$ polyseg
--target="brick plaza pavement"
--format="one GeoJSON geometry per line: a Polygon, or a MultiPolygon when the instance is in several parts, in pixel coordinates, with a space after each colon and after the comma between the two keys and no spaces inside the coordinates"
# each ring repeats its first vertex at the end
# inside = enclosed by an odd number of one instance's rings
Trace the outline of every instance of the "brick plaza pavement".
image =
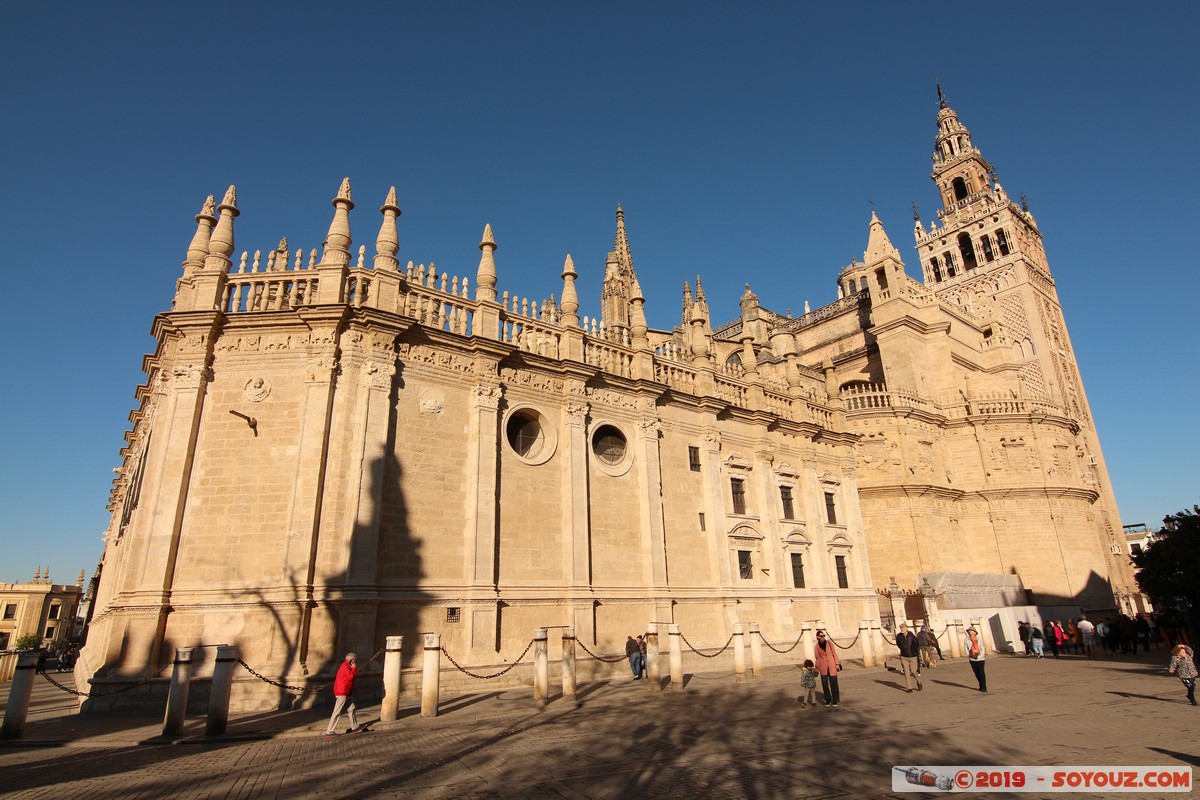
{"type": "MultiPolygon", "coordinates": [[[[761,681],[736,686],[730,671],[690,675],[684,693],[649,694],[639,682],[617,681],[581,685],[579,707],[557,698],[539,712],[532,704],[530,689],[512,689],[444,700],[439,718],[421,718],[414,700],[394,723],[374,723],[369,734],[323,739],[327,711],[302,711],[233,718],[227,738],[204,740],[202,719],[189,720],[187,736],[168,744],[155,739],[162,718],[82,717],[63,713],[64,703],[39,683],[35,712],[20,743],[0,743],[0,798],[180,798],[186,800],[241,798],[648,798],[869,798],[922,796],[890,793],[892,765],[1155,765],[1191,769],[1200,764],[1200,707],[1187,706],[1180,681],[1164,674],[1165,650],[1092,662],[1078,657],[1039,661],[1014,655],[988,658],[989,695],[979,694],[966,661],[947,662],[925,672],[925,691],[906,694],[899,673],[848,666],[843,672],[841,708],[801,709],[797,669],[781,667],[768,670],[761,681]]],[[[1129,797],[1185,797],[1181,794],[1125,794],[1129,797]]],[[[366,709],[363,719],[377,719],[377,707],[366,709]]]]}

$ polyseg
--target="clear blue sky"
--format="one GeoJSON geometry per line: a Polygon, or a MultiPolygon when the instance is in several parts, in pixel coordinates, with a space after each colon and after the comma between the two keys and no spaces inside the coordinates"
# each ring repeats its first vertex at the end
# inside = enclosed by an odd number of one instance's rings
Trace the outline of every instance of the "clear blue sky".
{"type": "Polygon", "coordinates": [[[0,407],[7,430],[0,488],[0,581],[26,580],[43,564],[60,583],[95,569],[107,520],[106,503],[154,314],[166,310],[204,196],[238,185],[237,250],[271,249],[284,234],[293,247],[319,248],[331,216],[329,201],[346,174],[353,182],[355,244],[372,246],[386,189],[396,184],[402,209],[400,256],[474,278],[481,228],[490,221],[498,243],[499,288],[538,298],[560,292],[562,256],[570,251],[580,274],[581,313],[594,314],[616,203],[622,202],[651,326],[676,324],[683,281],[702,274],[715,321],[732,320],[745,281],[775,310],[832,302],[837,271],[865,249],[871,201],[916,277],[910,203],[930,219],[937,199],[929,174],[936,113],[935,76],[1011,195],[1027,194],[1042,231],[1125,522],[1153,521],[1200,500],[1196,301],[1198,296],[1196,131],[1200,128],[1195,43],[1200,3],[1012,3],[952,11],[944,4],[866,3],[527,3],[7,3],[0,5],[3,124],[0,268],[7,294],[2,318],[7,380],[0,407]]]}

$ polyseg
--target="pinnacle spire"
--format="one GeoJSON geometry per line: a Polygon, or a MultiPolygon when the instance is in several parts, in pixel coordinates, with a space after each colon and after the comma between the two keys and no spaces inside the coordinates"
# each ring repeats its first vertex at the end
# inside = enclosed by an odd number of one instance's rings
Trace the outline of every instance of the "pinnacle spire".
{"type": "Polygon", "coordinates": [[[354,207],[352,200],[349,177],[344,177],[337,194],[332,201],[335,211],[325,242],[325,250],[322,260],[322,265],[335,266],[347,266],[351,259],[349,248],[352,242],[349,213],[354,207]]]}
{"type": "Polygon", "coordinates": [[[572,256],[568,253],[565,258],[561,276],[564,282],[561,302],[559,306],[562,312],[563,325],[574,327],[578,325],[578,300],[575,282],[577,276],[573,262],[572,256]]]}
{"type": "Polygon", "coordinates": [[[483,231],[482,240],[478,246],[482,252],[476,279],[475,299],[495,302],[496,296],[496,287],[497,276],[493,253],[497,248],[489,222],[483,231]]]}
{"type": "Polygon", "coordinates": [[[864,254],[864,263],[870,265],[878,262],[887,258],[894,258],[897,262],[901,260],[900,253],[890,241],[881,222],[874,211],[872,211],[869,236],[867,248],[864,254]]]}
{"type": "Polygon", "coordinates": [[[235,185],[230,185],[227,190],[221,203],[217,208],[219,218],[209,240],[208,254],[205,260],[205,270],[226,271],[229,266],[229,258],[234,250],[234,227],[233,220],[240,213],[236,205],[236,189],[235,185]]]}
{"type": "Polygon", "coordinates": [[[396,257],[398,249],[398,235],[396,221],[402,210],[397,206],[396,189],[392,185],[380,210],[384,218],[376,242],[376,255],[373,262],[375,269],[398,269],[399,263],[396,257]]]}
{"type": "Polygon", "coordinates": [[[208,195],[199,214],[195,218],[198,227],[188,248],[185,263],[185,272],[202,268],[209,251],[209,244],[213,229],[217,220],[215,213],[215,203],[213,195],[208,195]]]}

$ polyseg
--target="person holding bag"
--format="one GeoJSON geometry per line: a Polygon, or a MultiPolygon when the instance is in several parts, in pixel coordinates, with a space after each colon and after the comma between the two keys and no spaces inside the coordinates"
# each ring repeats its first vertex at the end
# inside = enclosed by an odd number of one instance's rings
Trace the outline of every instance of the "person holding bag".
{"type": "Polygon", "coordinates": [[[827,638],[825,631],[821,630],[816,632],[817,641],[814,650],[815,668],[820,675],[825,706],[835,708],[839,706],[840,694],[838,680],[838,673],[841,667],[836,648],[833,642],[827,638]]]}

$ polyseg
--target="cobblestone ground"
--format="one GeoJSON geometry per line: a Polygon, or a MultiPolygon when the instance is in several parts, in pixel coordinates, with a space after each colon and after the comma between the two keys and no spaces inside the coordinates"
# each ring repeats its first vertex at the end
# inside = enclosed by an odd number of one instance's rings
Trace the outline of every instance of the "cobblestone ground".
{"type": "MultiPolygon", "coordinates": [[[[368,734],[324,740],[322,715],[311,711],[235,719],[225,740],[203,739],[203,720],[189,720],[189,736],[167,744],[155,738],[161,720],[81,717],[65,714],[66,703],[39,679],[35,711],[21,741],[0,744],[0,796],[7,798],[173,798],[203,800],[238,798],[641,798],[810,798],[913,797],[891,793],[891,768],[896,765],[1161,765],[1188,770],[1200,763],[1200,709],[1186,704],[1180,682],[1164,673],[1165,651],[1117,659],[993,657],[988,662],[989,694],[978,693],[966,662],[950,662],[925,671],[923,692],[904,693],[902,676],[889,670],[848,667],[842,675],[843,701],[839,709],[803,709],[797,702],[798,670],[770,669],[762,680],[738,686],[729,672],[691,675],[684,693],[650,694],[640,683],[616,682],[582,686],[580,706],[556,700],[540,711],[533,707],[530,690],[513,690],[445,700],[439,718],[424,719],[410,706],[395,723],[374,723],[368,734]]],[[[1130,797],[1184,797],[1180,794],[1126,794],[1130,797]]]]}

